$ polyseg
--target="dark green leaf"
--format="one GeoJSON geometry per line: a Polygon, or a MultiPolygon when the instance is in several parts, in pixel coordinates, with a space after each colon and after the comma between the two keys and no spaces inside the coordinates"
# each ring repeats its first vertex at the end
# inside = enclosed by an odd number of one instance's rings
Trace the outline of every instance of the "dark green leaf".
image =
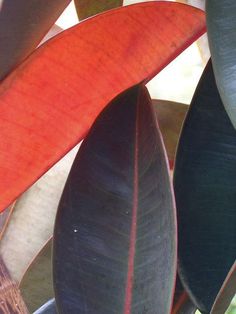
{"type": "Polygon", "coordinates": [[[175,211],[167,164],[157,123],[150,99],[145,86],[136,86],[118,96],[102,113],[96,121],[82,145],[73,165],[59,206],[54,235],[54,285],[58,310],[63,313],[93,313],[100,314],[123,313],[127,314],[152,313],[165,314],[170,312],[171,302],[175,279],[176,263],[176,232],[175,211]]]}
{"type": "Polygon", "coordinates": [[[185,287],[200,310],[205,313],[209,313],[217,295],[235,259],[236,251],[236,238],[235,234],[236,218],[235,206],[236,202],[236,184],[235,180],[236,168],[236,133],[226,113],[217,90],[211,62],[209,62],[199,83],[183,127],[177,154],[174,181],[178,218],[179,240],[179,271],[185,287]]]}

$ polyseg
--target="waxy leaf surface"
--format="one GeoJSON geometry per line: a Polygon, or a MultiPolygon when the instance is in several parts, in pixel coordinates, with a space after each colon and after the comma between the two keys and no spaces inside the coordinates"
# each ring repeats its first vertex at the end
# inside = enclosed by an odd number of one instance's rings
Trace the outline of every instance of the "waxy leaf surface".
{"type": "Polygon", "coordinates": [[[209,44],[215,76],[218,89],[225,108],[235,128],[236,128],[236,52],[236,38],[235,34],[236,26],[236,1],[234,0],[215,1],[207,0],[206,3],[206,10],[208,34],[209,44]]]}
{"type": "Polygon", "coordinates": [[[170,312],[176,272],[176,232],[175,209],[165,153],[157,122],[147,90],[142,86],[136,86],[118,96],[98,117],[81,147],[73,165],[59,206],[54,233],[54,258],[53,262],[55,295],[59,313],[89,313],[106,314],[117,313],[132,314],[140,313],[165,314],[170,312]]]}
{"type": "Polygon", "coordinates": [[[98,0],[100,1],[94,0],[74,0],[75,5],[77,13],[79,20],[82,20],[89,17],[102,12],[105,11],[118,7],[122,6],[123,2],[123,0],[98,0]]]}
{"type": "Polygon", "coordinates": [[[33,54],[4,81],[0,87],[0,123],[1,127],[0,138],[0,209],[2,210],[46,171],[85,136],[96,117],[108,102],[124,90],[144,80],[149,80],[199,36],[205,31],[204,13],[197,9],[173,2],[148,2],[117,9],[107,12],[87,20],[55,37],[46,44],[42,46],[33,54]]]}
{"type": "Polygon", "coordinates": [[[178,148],[174,177],[174,182],[178,219],[179,241],[179,272],[183,283],[197,307],[204,313],[209,313],[217,295],[236,257],[236,235],[235,231],[236,221],[236,213],[235,209],[236,195],[235,175],[236,171],[236,132],[226,113],[216,86],[211,61],[206,68],[198,86],[184,124],[178,148]]]}
{"type": "Polygon", "coordinates": [[[70,2],[70,0],[50,0],[45,2],[44,0],[31,1],[27,0],[0,0],[0,80],[4,78],[9,72],[32,52],[37,46],[66,7],[70,2]]]}

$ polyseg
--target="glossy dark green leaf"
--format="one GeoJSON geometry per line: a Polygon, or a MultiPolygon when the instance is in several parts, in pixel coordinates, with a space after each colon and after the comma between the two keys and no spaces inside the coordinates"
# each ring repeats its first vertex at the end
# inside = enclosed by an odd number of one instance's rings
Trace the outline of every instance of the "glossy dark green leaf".
{"type": "Polygon", "coordinates": [[[218,314],[225,313],[225,312],[229,306],[231,301],[235,295],[236,293],[236,261],[231,268],[219,292],[216,299],[210,314],[218,314]]]}
{"type": "Polygon", "coordinates": [[[34,314],[57,314],[56,306],[55,301],[55,299],[52,299],[50,300],[36,311],[35,310],[34,314]]]}
{"type": "Polygon", "coordinates": [[[191,300],[188,295],[184,288],[178,275],[177,276],[175,290],[171,314],[194,314],[196,311],[196,307],[191,300]]]}
{"type": "Polygon", "coordinates": [[[199,83],[184,124],[178,148],[174,178],[174,182],[178,219],[179,241],[179,272],[185,287],[198,308],[204,313],[209,313],[217,295],[235,259],[236,251],[236,213],[235,209],[236,199],[236,184],[235,180],[236,168],[236,132],[231,123],[221,101],[216,85],[211,62],[209,62],[199,83]]]}
{"type": "Polygon", "coordinates": [[[80,20],[82,20],[86,18],[102,12],[111,9],[121,6],[122,6],[123,2],[123,0],[98,0],[100,1],[94,0],[74,0],[75,5],[77,13],[78,16],[80,20]]]}
{"type": "Polygon", "coordinates": [[[206,0],[206,11],[208,34],[209,44],[217,86],[227,112],[235,128],[236,126],[236,84],[235,86],[236,78],[236,72],[235,68],[236,64],[236,38],[235,34],[236,26],[236,0],[226,0],[218,1],[206,0]]]}
{"type": "Polygon", "coordinates": [[[40,0],[35,1],[23,0],[1,0],[0,3],[0,79],[2,79],[35,49],[40,42],[71,0],[52,0],[48,1],[40,0]]]}
{"type": "Polygon", "coordinates": [[[52,280],[52,254],[51,250],[52,244],[52,239],[50,239],[45,245],[42,249],[33,260],[32,262],[26,271],[19,285],[22,295],[27,306],[30,312],[32,313],[50,298],[54,297],[53,285],[52,280]]]}
{"type": "Polygon", "coordinates": [[[103,314],[122,313],[126,314],[151,313],[165,314],[170,312],[176,269],[176,232],[175,211],[166,158],[158,126],[149,96],[145,87],[137,86],[123,93],[113,100],[97,119],[81,147],[73,165],[59,206],[54,233],[54,285],[57,305],[60,313],[90,313],[103,314]]]}

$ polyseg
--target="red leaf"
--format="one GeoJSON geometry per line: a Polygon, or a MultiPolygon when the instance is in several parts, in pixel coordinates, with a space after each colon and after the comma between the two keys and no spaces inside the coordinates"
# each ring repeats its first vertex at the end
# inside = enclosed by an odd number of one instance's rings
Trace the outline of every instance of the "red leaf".
{"type": "Polygon", "coordinates": [[[33,51],[47,32],[70,2],[70,0],[52,0],[48,1],[40,0],[35,1],[23,0],[12,0],[10,1],[1,1],[0,8],[0,79],[3,79],[10,71],[33,51]]]}
{"type": "Polygon", "coordinates": [[[125,89],[143,80],[148,81],[205,31],[205,17],[202,11],[185,5],[169,2],[149,2],[121,8],[101,14],[82,23],[62,33],[40,48],[6,79],[0,87],[0,123],[1,127],[0,142],[0,208],[3,209],[45,172],[68,151],[84,137],[97,115],[113,97],[125,89]]]}

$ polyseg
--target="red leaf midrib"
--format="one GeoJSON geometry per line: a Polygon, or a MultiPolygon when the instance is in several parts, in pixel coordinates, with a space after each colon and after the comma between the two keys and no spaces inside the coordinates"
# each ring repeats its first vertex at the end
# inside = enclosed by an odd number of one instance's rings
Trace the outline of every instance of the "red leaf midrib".
{"type": "Polygon", "coordinates": [[[134,262],[136,250],[137,223],[138,198],[138,153],[139,149],[138,145],[139,129],[138,131],[139,115],[139,107],[137,103],[137,109],[135,129],[135,134],[134,157],[134,187],[133,198],[132,217],[131,226],[130,239],[130,243],[128,261],[128,268],[126,286],[125,297],[124,314],[131,314],[132,294],[133,287],[134,271],[134,262]]]}

